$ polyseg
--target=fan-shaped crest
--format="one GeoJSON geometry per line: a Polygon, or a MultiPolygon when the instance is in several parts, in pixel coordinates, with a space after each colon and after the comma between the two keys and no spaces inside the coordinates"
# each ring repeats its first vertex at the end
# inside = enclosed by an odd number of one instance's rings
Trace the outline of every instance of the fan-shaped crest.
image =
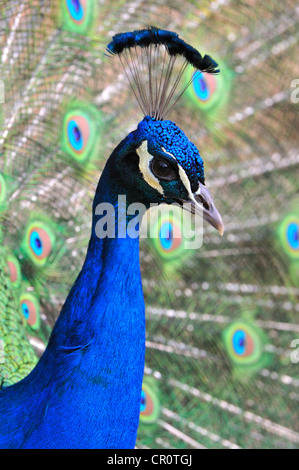
{"type": "Polygon", "coordinates": [[[117,54],[140,107],[144,114],[160,120],[165,119],[175,104],[195,78],[202,72],[215,74],[219,72],[218,65],[209,55],[202,56],[198,51],[178,37],[177,33],[150,27],[151,28],[115,35],[107,47],[107,51],[111,55],[117,54]],[[191,75],[191,79],[186,84],[181,80],[186,70],[190,66],[195,67],[195,73],[191,75]]]}

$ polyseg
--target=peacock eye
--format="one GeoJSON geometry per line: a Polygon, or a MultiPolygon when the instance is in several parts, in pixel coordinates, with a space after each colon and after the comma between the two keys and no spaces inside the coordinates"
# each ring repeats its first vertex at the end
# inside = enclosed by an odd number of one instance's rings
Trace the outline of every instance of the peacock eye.
{"type": "Polygon", "coordinates": [[[154,175],[158,178],[163,180],[170,181],[176,179],[176,175],[174,170],[173,169],[168,163],[161,159],[156,158],[152,161],[151,166],[151,170],[154,175]]]}

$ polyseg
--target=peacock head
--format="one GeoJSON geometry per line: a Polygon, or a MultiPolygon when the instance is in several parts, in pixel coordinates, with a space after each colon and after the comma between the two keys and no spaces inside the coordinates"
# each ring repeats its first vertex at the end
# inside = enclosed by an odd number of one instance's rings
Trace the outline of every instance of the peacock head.
{"type": "Polygon", "coordinates": [[[109,56],[118,56],[144,117],[137,127],[116,149],[113,155],[116,188],[120,183],[125,190],[130,203],[141,202],[147,206],[152,203],[178,203],[185,206],[185,203],[191,203],[191,211],[195,213],[200,212],[207,221],[222,233],[224,228],[221,217],[205,184],[203,161],[196,147],[174,123],[165,119],[193,79],[202,72],[214,74],[219,72],[218,64],[208,55],[203,56],[195,49],[180,38],[177,33],[153,27],[146,29],[116,34],[108,45],[107,50],[109,56]],[[195,70],[189,83],[180,91],[181,78],[189,66],[195,70]]]}
{"type": "Polygon", "coordinates": [[[176,124],[169,120],[157,120],[147,115],[139,124],[136,130],[130,133],[115,150],[112,156],[113,170],[118,191],[124,191],[126,195],[128,204],[139,202],[148,207],[152,204],[178,204],[184,207],[191,207],[192,213],[200,213],[204,219],[217,229],[222,236],[224,228],[221,217],[205,184],[204,173],[204,163],[196,147],[176,124]]]}

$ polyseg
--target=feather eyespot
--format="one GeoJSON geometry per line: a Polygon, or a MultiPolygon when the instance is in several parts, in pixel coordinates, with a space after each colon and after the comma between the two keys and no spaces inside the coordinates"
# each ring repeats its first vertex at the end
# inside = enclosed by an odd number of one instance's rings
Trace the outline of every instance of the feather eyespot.
{"type": "Polygon", "coordinates": [[[15,287],[19,286],[21,278],[21,269],[18,261],[15,257],[14,255],[10,254],[7,257],[7,269],[9,276],[10,279],[12,283],[15,287]]]}
{"type": "Polygon", "coordinates": [[[74,21],[80,23],[83,21],[84,17],[84,7],[86,7],[86,0],[66,0],[66,4],[70,15],[73,20],[74,21]]]}
{"type": "Polygon", "coordinates": [[[290,213],[283,219],[278,228],[278,234],[279,240],[285,254],[291,259],[297,263],[299,259],[299,218],[295,211],[290,213]]]}
{"type": "Polygon", "coordinates": [[[182,261],[185,257],[190,256],[191,250],[189,250],[189,242],[193,243],[198,235],[196,231],[188,232],[189,238],[185,237],[184,229],[187,228],[186,223],[184,227],[183,213],[181,208],[177,206],[172,206],[170,212],[167,205],[164,212],[159,209],[152,208],[150,211],[150,235],[149,240],[155,251],[162,261],[166,269],[170,269],[182,261]]]}
{"type": "Polygon", "coordinates": [[[1,208],[1,204],[5,202],[6,198],[6,183],[4,178],[2,174],[0,174],[0,210],[1,208]]]}
{"type": "Polygon", "coordinates": [[[100,117],[100,112],[92,106],[86,105],[83,103],[72,105],[66,112],[63,118],[62,131],[62,150],[76,162],[84,165],[94,157],[98,156],[99,131],[100,117]]]}
{"type": "Polygon", "coordinates": [[[204,103],[210,100],[212,97],[217,87],[217,84],[216,77],[213,75],[202,72],[203,73],[197,73],[194,79],[192,84],[197,97],[200,101],[204,103]]]}
{"type": "Polygon", "coordinates": [[[299,221],[293,221],[288,224],[286,231],[286,236],[288,244],[291,250],[299,252],[299,221]]]}
{"type": "Polygon", "coordinates": [[[21,295],[20,300],[20,304],[21,312],[26,322],[31,328],[35,330],[39,328],[40,324],[40,310],[39,303],[36,297],[33,295],[29,293],[25,293],[21,295]]]}
{"type": "Polygon", "coordinates": [[[144,390],[141,391],[141,396],[140,411],[141,413],[144,412],[147,406],[147,401],[146,394],[144,390]]]}
{"type": "Polygon", "coordinates": [[[259,363],[263,356],[263,349],[264,339],[262,331],[252,324],[242,321],[236,321],[224,330],[223,335],[224,342],[229,356],[233,363],[237,365],[249,366],[253,366],[259,363]]]}
{"type": "Polygon", "coordinates": [[[252,337],[245,329],[239,329],[234,332],[232,339],[233,348],[234,352],[237,356],[244,357],[250,356],[252,354],[254,345],[252,337]]]}
{"type": "Polygon", "coordinates": [[[78,156],[83,153],[88,141],[89,135],[89,124],[86,118],[79,116],[74,116],[68,119],[67,124],[67,130],[66,130],[68,138],[69,143],[72,149],[78,156]]]}
{"type": "MultiPolygon", "coordinates": [[[[226,104],[229,98],[232,84],[233,82],[233,72],[224,64],[220,63],[221,73],[218,75],[207,73],[206,71],[200,72],[195,71],[193,74],[188,76],[189,80],[191,80],[191,85],[187,88],[186,93],[191,103],[209,115],[212,115],[226,104]]],[[[219,115],[217,115],[217,116],[219,120],[219,115]]]]}
{"type": "Polygon", "coordinates": [[[148,384],[144,383],[142,387],[140,406],[140,421],[144,423],[150,424],[155,422],[158,418],[160,411],[160,405],[158,396],[155,390],[148,384]]]}
{"type": "Polygon", "coordinates": [[[46,223],[42,221],[34,221],[28,225],[25,231],[25,235],[21,247],[24,255],[31,260],[34,264],[42,266],[46,264],[53,250],[55,243],[55,236],[53,231],[50,226],[46,223]]]}
{"type": "Polygon", "coordinates": [[[182,237],[180,229],[176,226],[175,222],[170,220],[165,220],[167,221],[162,222],[160,227],[159,234],[159,238],[161,250],[166,253],[170,253],[174,251],[179,248],[182,243],[182,237]]]}
{"type": "Polygon", "coordinates": [[[91,35],[95,22],[96,14],[98,6],[96,0],[62,0],[61,5],[61,20],[63,29],[78,34],[91,35]]]}
{"type": "Polygon", "coordinates": [[[36,258],[41,260],[47,258],[51,252],[52,248],[50,237],[45,229],[39,227],[31,229],[29,233],[29,246],[32,253],[36,258]]]}

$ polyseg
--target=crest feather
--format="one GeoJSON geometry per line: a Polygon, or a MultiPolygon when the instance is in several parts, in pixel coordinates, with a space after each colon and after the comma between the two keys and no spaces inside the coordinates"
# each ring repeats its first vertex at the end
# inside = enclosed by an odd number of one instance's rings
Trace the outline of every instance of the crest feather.
{"type": "Polygon", "coordinates": [[[204,72],[214,74],[219,72],[218,64],[208,55],[203,56],[194,48],[180,39],[177,33],[152,27],[145,29],[116,34],[106,48],[110,56],[118,55],[128,80],[143,113],[157,120],[164,120],[175,104],[195,78],[197,74],[204,72]],[[179,84],[188,66],[192,66],[195,70],[188,83],[179,91],[179,84]]]}

